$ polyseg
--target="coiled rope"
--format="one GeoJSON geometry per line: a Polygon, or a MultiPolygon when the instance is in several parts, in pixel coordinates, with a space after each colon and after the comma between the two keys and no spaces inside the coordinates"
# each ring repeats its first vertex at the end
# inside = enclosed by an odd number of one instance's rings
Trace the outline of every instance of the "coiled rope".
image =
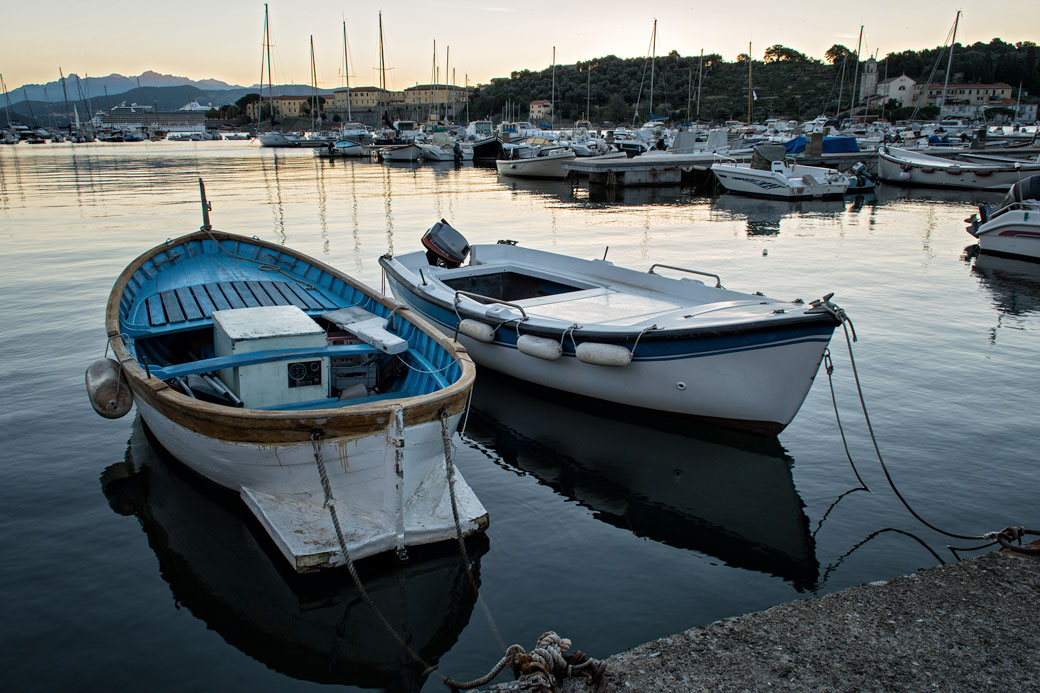
{"type": "MultiPolygon", "coordinates": [[[[1040,536],[1040,530],[1030,529],[1020,526],[1010,526],[980,535],[971,535],[952,532],[941,528],[929,522],[914,510],[898,489],[884,460],[868,414],[864,396],[855,361],[852,343],[856,341],[854,327],[850,338],[848,326],[851,322],[842,309],[831,310],[825,297],[822,305],[841,320],[857,392],[864,418],[878,461],[892,491],[910,514],[925,526],[948,537],[973,541],[983,541],[987,543],[964,550],[975,550],[998,544],[1008,550],[1020,553],[1040,556],[1040,546],[1022,545],[1022,539],[1027,535],[1040,536]]],[[[857,473],[857,479],[866,487],[857,473]]]]}
{"type": "Polygon", "coordinates": [[[556,691],[560,679],[580,674],[585,676],[593,691],[602,691],[604,687],[603,675],[607,665],[578,651],[570,655],[564,654],[572,644],[570,640],[550,631],[540,635],[532,652],[526,652],[518,643],[510,646],[503,657],[487,674],[475,680],[463,682],[448,680],[444,682],[449,686],[459,690],[469,690],[485,684],[495,678],[507,665],[512,667],[517,681],[500,686],[498,690],[529,691],[540,693],[549,693],[556,691]]]}

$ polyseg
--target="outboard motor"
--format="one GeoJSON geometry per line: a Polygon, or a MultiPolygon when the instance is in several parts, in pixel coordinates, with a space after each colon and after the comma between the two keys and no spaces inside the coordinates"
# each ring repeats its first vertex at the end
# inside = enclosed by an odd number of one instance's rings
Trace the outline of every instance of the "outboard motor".
{"type": "Polygon", "coordinates": [[[420,240],[426,249],[427,262],[431,265],[452,268],[459,267],[465,260],[469,253],[470,247],[466,239],[443,219],[430,227],[420,240]]]}

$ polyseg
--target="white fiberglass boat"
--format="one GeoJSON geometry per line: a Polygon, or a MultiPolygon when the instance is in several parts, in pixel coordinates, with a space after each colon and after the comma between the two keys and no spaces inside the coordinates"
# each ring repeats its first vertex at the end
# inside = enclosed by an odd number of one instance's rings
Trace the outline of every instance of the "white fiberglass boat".
{"type": "Polygon", "coordinates": [[[1035,175],[1013,185],[999,206],[991,208],[984,205],[979,207],[979,213],[966,220],[969,224],[967,231],[978,239],[980,251],[995,254],[1012,256],[1040,261],[1040,175],[1035,175]]]}
{"type": "Polygon", "coordinates": [[[496,160],[496,165],[499,175],[513,177],[555,179],[561,180],[567,177],[569,171],[565,169],[564,164],[577,158],[574,151],[563,147],[544,146],[534,151],[533,155],[514,158],[496,160]]]}
{"type": "Polygon", "coordinates": [[[470,247],[463,237],[442,220],[422,237],[426,250],[398,256],[383,256],[380,261],[394,295],[463,344],[478,364],[537,384],[596,399],[662,413],[693,417],[776,435],[792,420],[809,390],[834,329],[845,315],[826,298],[807,304],[726,290],[716,275],[656,264],[647,272],[621,268],[602,260],[585,260],[503,243],[470,247]],[[715,279],[713,287],[691,277],[676,280],[654,273],[657,266],[715,279]]]}
{"type": "Polygon", "coordinates": [[[834,169],[789,163],[784,159],[785,149],[781,144],[755,147],[751,163],[719,162],[712,164],[711,170],[720,185],[728,191],[739,194],[788,199],[815,199],[844,196],[849,187],[851,178],[834,169]]]}
{"type": "Polygon", "coordinates": [[[1040,161],[1019,161],[1003,157],[989,157],[975,156],[968,160],[955,160],[893,147],[881,147],[878,151],[878,171],[882,180],[906,185],[994,190],[1006,190],[1023,178],[1040,172],[1040,161]]]}

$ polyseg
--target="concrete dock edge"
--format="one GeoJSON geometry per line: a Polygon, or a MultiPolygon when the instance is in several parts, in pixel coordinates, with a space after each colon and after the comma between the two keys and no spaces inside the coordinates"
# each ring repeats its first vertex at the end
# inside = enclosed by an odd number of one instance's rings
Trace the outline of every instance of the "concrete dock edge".
{"type": "MultiPolygon", "coordinates": [[[[1040,558],[1000,551],[887,580],[850,588],[826,596],[780,604],[765,611],[729,618],[651,642],[606,658],[605,691],[652,691],[659,692],[780,690],[785,691],[1017,691],[1040,690],[1040,620],[1035,615],[1040,599],[1040,558]]],[[[590,690],[578,679],[566,680],[559,690],[569,693],[590,690]]]]}

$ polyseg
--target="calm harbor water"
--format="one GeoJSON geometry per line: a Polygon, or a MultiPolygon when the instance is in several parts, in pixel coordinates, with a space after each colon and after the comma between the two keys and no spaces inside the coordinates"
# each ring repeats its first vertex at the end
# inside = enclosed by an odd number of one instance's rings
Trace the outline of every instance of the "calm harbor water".
{"type": "MultiPolygon", "coordinates": [[[[215,228],[285,243],[380,287],[379,254],[416,250],[422,231],[443,217],[475,243],[508,238],[532,247],[591,257],[638,268],[661,262],[719,273],[728,288],[810,300],[833,291],[856,325],[855,358],[877,440],[901,492],[929,522],[958,533],[977,534],[1017,523],[1035,527],[1040,359],[1040,266],[971,255],[962,219],[996,194],[882,188],[872,200],[792,203],[699,195],[687,189],[622,190],[610,196],[566,183],[506,181],[484,167],[316,161],[308,151],[266,151],[248,142],[0,147],[0,428],[5,461],[0,514],[5,602],[0,651],[12,690],[94,689],[119,690],[302,690],[330,683],[369,689],[442,691],[438,673],[427,675],[383,632],[343,571],[309,580],[291,577],[236,497],[199,481],[155,447],[134,415],[111,422],[94,415],[83,390],[83,369],[105,351],[103,312],[115,276],[144,249],[199,227],[198,177],[205,178],[215,228]]],[[[487,538],[470,546],[476,592],[454,547],[415,552],[407,566],[378,561],[361,564],[361,576],[392,624],[427,663],[457,680],[478,677],[515,641],[529,649],[541,632],[553,629],[596,658],[710,621],[954,561],[947,538],[916,522],[886,485],[860,413],[845,340],[839,331],[832,342],[836,398],[857,470],[870,490],[842,495],[860,485],[843,449],[825,373],[821,372],[796,420],[774,441],[628,420],[621,411],[590,412],[482,371],[457,464],[491,514],[487,538]]]]}

